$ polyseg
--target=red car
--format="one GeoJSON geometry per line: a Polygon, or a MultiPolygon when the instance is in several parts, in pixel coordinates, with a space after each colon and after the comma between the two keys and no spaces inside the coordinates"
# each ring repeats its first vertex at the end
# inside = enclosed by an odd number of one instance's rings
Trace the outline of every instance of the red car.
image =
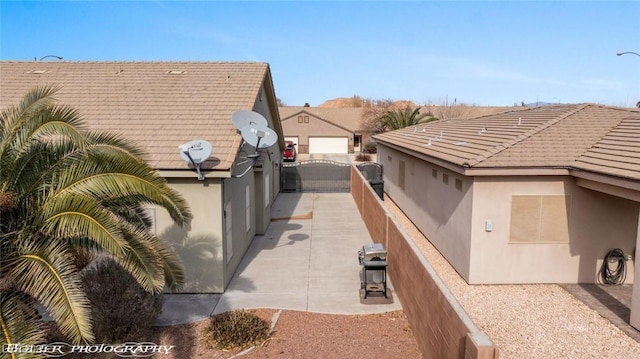
{"type": "Polygon", "coordinates": [[[286,141],[286,145],[285,150],[284,150],[282,155],[283,159],[283,161],[289,161],[294,162],[296,159],[296,153],[295,144],[291,141],[286,141]]]}

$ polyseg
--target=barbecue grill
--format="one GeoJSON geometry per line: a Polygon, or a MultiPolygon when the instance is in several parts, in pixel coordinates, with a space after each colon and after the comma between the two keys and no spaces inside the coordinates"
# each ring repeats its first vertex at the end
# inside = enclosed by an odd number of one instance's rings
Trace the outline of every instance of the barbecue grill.
{"type": "Polygon", "coordinates": [[[364,298],[367,298],[369,293],[382,293],[386,299],[387,297],[387,277],[386,273],[387,263],[386,259],[387,255],[387,252],[383,244],[374,243],[374,244],[365,244],[362,249],[358,251],[358,256],[359,262],[362,267],[361,274],[361,289],[364,290],[364,298]]]}

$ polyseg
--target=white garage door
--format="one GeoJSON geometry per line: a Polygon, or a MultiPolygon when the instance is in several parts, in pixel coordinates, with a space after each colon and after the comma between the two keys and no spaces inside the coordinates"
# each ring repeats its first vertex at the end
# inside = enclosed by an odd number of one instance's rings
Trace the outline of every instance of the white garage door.
{"type": "Polygon", "coordinates": [[[348,153],[348,137],[309,137],[309,153],[337,153],[344,154],[348,153]]]}

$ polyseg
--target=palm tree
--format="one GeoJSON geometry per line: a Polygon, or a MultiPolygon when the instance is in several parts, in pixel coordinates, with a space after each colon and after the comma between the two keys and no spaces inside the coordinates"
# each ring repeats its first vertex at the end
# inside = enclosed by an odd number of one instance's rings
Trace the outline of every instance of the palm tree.
{"type": "Polygon", "coordinates": [[[143,212],[144,205],[155,205],[165,208],[176,224],[185,225],[192,216],[183,198],[168,186],[165,180],[141,159],[142,151],[123,138],[108,133],[87,131],[77,111],[67,106],[57,104],[54,98],[57,88],[41,87],[30,91],[17,106],[12,106],[0,112],[0,345],[34,343],[42,340],[44,334],[34,304],[39,301],[47,310],[63,334],[73,343],[93,342],[90,305],[82,289],[77,258],[79,253],[90,253],[94,258],[99,255],[111,257],[131,274],[146,291],[158,293],[166,287],[173,291],[184,282],[184,270],[180,260],[167,243],[149,232],[143,212]]]}
{"type": "Polygon", "coordinates": [[[386,111],[379,116],[376,121],[378,128],[383,131],[395,130],[418,124],[424,123],[436,120],[429,112],[420,114],[420,107],[413,109],[408,106],[403,109],[386,111]]]}

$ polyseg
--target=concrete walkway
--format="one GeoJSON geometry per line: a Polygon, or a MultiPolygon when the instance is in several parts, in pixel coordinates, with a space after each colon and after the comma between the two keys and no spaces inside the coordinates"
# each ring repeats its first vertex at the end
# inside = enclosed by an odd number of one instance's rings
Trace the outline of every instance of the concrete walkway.
{"type": "Polygon", "coordinates": [[[357,251],[365,244],[372,242],[350,193],[280,193],[272,206],[272,221],[265,235],[255,237],[224,294],[200,295],[172,294],[166,295],[162,314],[157,325],[172,325],[204,319],[211,315],[237,309],[274,308],[337,314],[365,314],[378,313],[401,309],[401,305],[394,295],[390,281],[389,299],[378,295],[371,295],[364,299],[360,290],[360,268],[357,251]]]}
{"type": "Polygon", "coordinates": [[[350,193],[282,193],[277,198],[272,208],[272,222],[266,234],[255,238],[226,291],[215,308],[214,314],[241,308],[277,308],[336,314],[356,314],[377,313],[401,309],[400,303],[391,295],[389,299],[379,296],[372,296],[364,300],[360,293],[359,265],[357,252],[365,244],[372,242],[350,193]]]}

